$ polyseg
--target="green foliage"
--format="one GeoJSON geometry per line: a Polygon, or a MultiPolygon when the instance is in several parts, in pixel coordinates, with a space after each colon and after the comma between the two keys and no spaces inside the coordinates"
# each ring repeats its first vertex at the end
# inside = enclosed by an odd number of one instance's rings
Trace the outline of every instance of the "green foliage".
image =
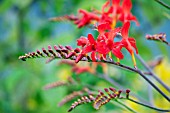
{"type": "MultiPolygon", "coordinates": [[[[45,59],[28,60],[27,63],[17,60],[19,55],[29,51],[34,51],[35,48],[47,47],[48,44],[53,45],[58,44],[75,46],[76,42],[75,40],[82,35],[87,36],[87,30],[83,28],[79,30],[72,24],[68,22],[66,23],[50,23],[47,18],[59,15],[61,15],[76,13],[79,8],[90,10],[93,7],[100,9],[105,0],[52,0],[48,1],[44,0],[41,1],[37,0],[2,0],[0,6],[0,13],[1,11],[0,20],[0,68],[0,113],[49,113],[58,112],[65,113],[68,109],[73,101],[68,103],[61,107],[56,106],[61,100],[63,97],[73,91],[66,87],[63,87],[45,91],[41,89],[45,84],[59,80],[64,76],[68,76],[70,70],[70,66],[65,66],[63,70],[59,64],[57,66],[58,60],[45,65],[45,59]],[[18,14],[23,11],[23,16],[18,14]]],[[[139,52],[147,61],[158,55],[162,54],[169,57],[170,49],[160,43],[150,42],[146,41],[143,34],[150,33],[155,33],[156,31],[165,32],[170,37],[169,31],[165,28],[161,29],[166,23],[166,27],[170,25],[169,20],[165,14],[169,14],[168,10],[153,0],[146,0],[138,1],[134,0],[134,6],[133,11],[142,22],[141,27],[137,28],[131,29],[132,36],[136,37],[139,50],[139,52]],[[136,8],[140,10],[140,14],[134,9],[136,8]]],[[[149,98],[145,92],[147,92],[145,88],[147,86],[145,82],[140,79],[136,74],[111,67],[109,70],[110,76],[116,81],[126,88],[131,88],[135,92],[147,100],[149,98]]],[[[114,103],[114,105],[110,104],[98,111],[94,110],[90,105],[79,106],[74,112],[81,113],[94,112],[98,113],[107,112],[123,112],[125,109],[114,103]]],[[[100,78],[98,78],[94,75],[87,73],[77,76],[83,80],[82,84],[90,84],[97,87],[106,87],[111,84],[105,81],[100,78]]],[[[123,63],[132,66],[128,58],[121,62],[123,63]]],[[[102,72],[101,67],[97,67],[98,72],[102,72]]],[[[82,88],[82,86],[76,87],[72,87],[78,90],[82,88]]],[[[138,67],[141,68],[141,64],[137,63],[138,67]]],[[[169,0],[166,0],[165,3],[169,3],[169,0]]],[[[73,76],[77,77],[74,72],[73,76]]]]}

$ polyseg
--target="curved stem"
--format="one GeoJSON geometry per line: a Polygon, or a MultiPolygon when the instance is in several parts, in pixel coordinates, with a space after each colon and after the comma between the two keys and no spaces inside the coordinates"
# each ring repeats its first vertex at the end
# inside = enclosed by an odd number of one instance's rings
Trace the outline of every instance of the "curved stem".
{"type": "Polygon", "coordinates": [[[140,70],[133,68],[120,64],[118,64],[112,61],[113,62],[109,61],[103,61],[106,63],[112,64],[122,68],[123,69],[129,70],[133,72],[137,73],[147,81],[152,87],[156,90],[169,102],[170,102],[170,98],[160,90],[157,86],[144,75],[140,70]]]}
{"type": "Polygon", "coordinates": [[[140,71],[137,71],[137,73],[143,77],[150,85],[154,88],[167,100],[169,101],[167,102],[170,102],[170,98],[164,93],[151,81],[140,71]]]}
{"type": "Polygon", "coordinates": [[[170,6],[169,6],[163,2],[159,0],[154,0],[157,2],[168,9],[170,9],[170,6]]]}
{"type": "Polygon", "coordinates": [[[127,109],[133,113],[138,113],[135,111],[131,108],[122,103],[116,99],[115,100],[115,101],[127,109]]]}
{"type": "Polygon", "coordinates": [[[129,99],[126,98],[122,98],[128,100],[135,103],[146,107],[151,109],[163,112],[170,112],[170,110],[166,110],[154,107],[141,103],[135,100],[128,98],[129,99]]]}
{"type": "Polygon", "coordinates": [[[136,55],[136,56],[142,64],[148,71],[149,73],[150,71],[151,76],[157,81],[169,92],[170,92],[170,88],[162,81],[160,80],[152,70],[146,63],[142,58],[140,55],[136,55]]]}
{"type": "MultiPolygon", "coordinates": [[[[111,84],[120,89],[128,89],[126,88],[125,88],[115,81],[108,76],[109,75],[103,74],[97,74],[97,75],[107,81],[111,84]]],[[[135,97],[136,98],[137,98],[141,101],[145,103],[147,103],[145,99],[142,98],[142,97],[132,93],[130,94],[135,97]]]]}

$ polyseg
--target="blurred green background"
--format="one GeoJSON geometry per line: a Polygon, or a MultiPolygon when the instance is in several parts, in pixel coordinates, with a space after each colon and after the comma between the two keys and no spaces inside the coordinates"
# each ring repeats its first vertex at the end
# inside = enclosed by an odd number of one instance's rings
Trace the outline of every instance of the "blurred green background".
{"type": "MultiPolygon", "coordinates": [[[[106,0],[32,0],[0,0],[0,113],[66,113],[72,102],[70,102],[59,108],[56,104],[69,93],[68,88],[64,87],[57,88],[45,91],[41,89],[46,83],[54,82],[72,74],[69,66],[63,65],[62,66],[57,64],[60,60],[56,60],[48,64],[45,64],[46,59],[36,59],[25,62],[18,60],[18,56],[30,51],[34,51],[43,47],[47,48],[48,45],[62,44],[63,45],[70,45],[76,48],[76,39],[83,35],[83,36],[87,36],[88,33],[92,33],[97,36],[96,32],[87,27],[79,29],[70,22],[61,22],[55,23],[47,21],[50,17],[66,15],[67,14],[77,14],[77,10],[81,8],[88,10],[95,8],[100,10],[105,1],[106,0]]],[[[164,76],[159,76],[162,80],[166,80],[170,79],[170,48],[164,44],[159,42],[149,41],[145,39],[145,34],[154,34],[162,32],[167,34],[167,41],[170,41],[170,10],[167,9],[153,0],[133,0],[133,7],[132,12],[138,18],[140,25],[138,28],[133,22],[130,31],[130,36],[135,37],[137,41],[137,46],[139,50],[139,54],[148,62],[157,56],[161,55],[165,57],[165,62],[159,67],[155,69],[156,74],[160,74],[164,72],[164,76]]],[[[132,92],[140,96],[146,100],[153,98],[149,101],[155,106],[168,108],[170,104],[165,101],[165,105],[160,105],[161,102],[164,102],[163,98],[153,89],[151,92],[152,97],[148,96],[151,89],[147,83],[136,74],[113,67],[114,66],[109,66],[109,72],[112,79],[119,83],[125,88],[130,88],[132,92]]],[[[108,104],[99,111],[94,110],[90,104],[77,107],[73,112],[78,113],[96,112],[97,113],[110,112],[114,113],[121,112],[128,112],[127,110],[115,104],[108,104]]],[[[97,78],[88,73],[80,74],[80,79],[87,79],[86,82],[90,84],[95,85],[102,88],[112,86],[108,82],[97,78]]],[[[125,52],[125,58],[120,62],[133,67],[132,61],[128,59],[131,56],[125,52]]],[[[137,110],[149,110],[150,113],[155,113],[154,111],[129,103],[128,105],[137,110]]],[[[170,0],[163,0],[166,4],[170,4],[170,0]]],[[[138,67],[142,69],[143,68],[138,61],[137,63],[138,67]]],[[[166,84],[170,85],[170,81],[166,81],[166,84]]],[[[169,96],[170,93],[165,91],[169,96]]]]}

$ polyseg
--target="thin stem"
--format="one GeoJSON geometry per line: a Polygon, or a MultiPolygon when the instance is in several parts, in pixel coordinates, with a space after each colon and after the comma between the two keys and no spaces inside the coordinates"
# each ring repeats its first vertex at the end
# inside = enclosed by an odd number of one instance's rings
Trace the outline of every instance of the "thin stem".
{"type": "Polygon", "coordinates": [[[154,106],[153,97],[153,92],[151,87],[148,83],[147,88],[148,86],[147,90],[148,88],[148,96],[150,104],[150,105],[154,106]]]}
{"type": "Polygon", "coordinates": [[[142,72],[146,75],[153,75],[149,72],[142,72]]]}
{"type": "MultiPolygon", "coordinates": [[[[125,88],[115,81],[108,76],[109,75],[103,74],[96,74],[100,76],[98,77],[100,77],[107,81],[111,84],[118,88],[119,89],[127,89],[125,88]]],[[[141,101],[145,103],[147,103],[146,100],[145,100],[140,96],[134,95],[136,94],[131,93],[131,95],[135,97],[136,98],[137,98],[141,101]]]]}
{"type": "Polygon", "coordinates": [[[170,9],[170,6],[169,6],[163,2],[159,0],[155,0],[155,1],[168,9],[170,9]]]}
{"type": "Polygon", "coordinates": [[[167,102],[170,102],[170,98],[160,90],[157,86],[144,75],[140,70],[133,68],[131,68],[131,67],[120,64],[118,64],[112,61],[113,62],[109,61],[103,61],[106,63],[112,64],[122,68],[123,69],[129,70],[133,72],[137,73],[142,77],[154,88],[156,89],[154,90],[156,90],[167,100],[169,101],[167,102]]]}
{"type": "Polygon", "coordinates": [[[150,81],[139,69],[137,73],[143,77],[150,85],[154,88],[167,100],[169,101],[167,102],[170,102],[170,98],[159,89],[152,81],[150,81]]]}
{"type": "Polygon", "coordinates": [[[143,65],[148,71],[149,73],[150,71],[151,76],[157,81],[169,92],[170,92],[170,88],[162,81],[160,80],[152,70],[142,58],[140,55],[136,55],[136,56],[143,65]]]}
{"type": "Polygon", "coordinates": [[[135,111],[131,108],[121,102],[116,99],[115,100],[115,101],[124,107],[128,110],[132,112],[133,113],[138,113],[135,111]]]}
{"type": "Polygon", "coordinates": [[[128,98],[129,99],[125,98],[121,98],[124,99],[125,99],[135,103],[146,107],[151,109],[163,112],[170,112],[170,110],[167,110],[154,107],[147,105],[132,99],[128,98]]]}

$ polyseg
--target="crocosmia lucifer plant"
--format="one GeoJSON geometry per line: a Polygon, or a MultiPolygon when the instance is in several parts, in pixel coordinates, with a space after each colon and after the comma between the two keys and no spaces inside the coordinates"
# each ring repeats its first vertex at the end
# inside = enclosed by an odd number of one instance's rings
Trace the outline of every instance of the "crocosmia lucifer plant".
{"type": "MultiPolygon", "coordinates": [[[[76,40],[78,47],[74,48],[70,46],[54,45],[53,47],[49,45],[47,49],[43,48],[42,47],[42,51],[38,50],[35,52],[31,52],[19,57],[19,59],[25,61],[32,58],[48,58],[47,62],[51,62],[55,59],[63,59],[59,64],[60,65],[66,64],[72,67],[71,71],[77,75],[84,73],[89,73],[105,80],[114,85],[113,79],[109,77],[107,72],[108,70],[107,64],[114,65],[117,67],[131,71],[141,76],[145,80],[166,100],[170,103],[170,96],[165,94],[157,85],[155,85],[154,81],[150,80],[147,76],[153,77],[158,83],[164,87],[164,89],[170,93],[170,87],[165,84],[162,80],[158,78],[149,66],[139,55],[137,45],[138,41],[135,37],[131,37],[129,34],[130,28],[133,26],[130,24],[134,22],[137,27],[140,26],[140,23],[135,15],[133,15],[131,11],[132,7],[132,0],[107,0],[102,6],[101,10],[94,9],[90,12],[84,9],[79,9],[77,15],[67,15],[59,17],[55,17],[50,19],[52,21],[58,21],[63,18],[63,20],[68,20],[74,23],[79,29],[85,27],[92,26],[92,28],[98,32],[97,36],[89,32],[86,36],[82,36],[76,40]],[[127,55],[125,52],[130,54],[131,58],[132,65],[129,66],[120,62],[123,59],[128,59],[127,55]],[[146,69],[147,72],[140,70],[137,63],[135,57],[141,62],[146,69]],[[102,72],[97,71],[98,67],[101,67],[102,72]],[[115,39],[119,37],[121,39],[118,41],[115,39]],[[84,61],[84,66],[80,65],[84,61]],[[89,61],[91,63],[85,63],[89,61]]],[[[81,85],[83,88],[77,91],[75,91],[65,97],[58,105],[61,106],[66,103],[76,98],[79,98],[72,103],[68,112],[70,112],[74,109],[79,105],[86,103],[93,103],[92,106],[97,110],[103,106],[111,101],[116,102],[122,105],[132,112],[137,112],[119,101],[124,100],[130,101],[141,106],[143,106],[159,112],[170,112],[170,110],[166,109],[158,108],[146,103],[142,103],[141,99],[138,98],[132,90],[134,94],[130,95],[130,89],[122,89],[122,87],[118,87],[117,86],[118,90],[112,87],[106,88],[101,89],[97,92],[88,85],[84,86],[81,85]],[[136,97],[139,101],[135,100],[136,97]]],[[[77,76],[76,78],[69,76],[66,82],[60,81],[45,85],[44,89],[48,89],[60,86],[64,86],[68,87],[73,85],[80,85],[81,80],[77,76]]],[[[155,35],[147,35],[146,38],[152,40],[158,40],[163,42],[169,45],[165,38],[166,34],[162,33],[155,35]]]]}

